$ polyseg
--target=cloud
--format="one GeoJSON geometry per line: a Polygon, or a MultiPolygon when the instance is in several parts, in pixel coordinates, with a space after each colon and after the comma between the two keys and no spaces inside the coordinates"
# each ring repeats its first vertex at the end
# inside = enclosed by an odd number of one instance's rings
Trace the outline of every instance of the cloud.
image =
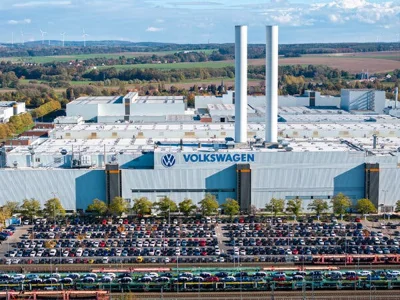
{"type": "Polygon", "coordinates": [[[13,7],[39,7],[46,6],[44,7],[55,6],[67,6],[72,4],[72,2],[70,1],[59,1],[55,0],[57,1],[33,1],[18,3],[13,4],[13,7]]]}
{"type": "Polygon", "coordinates": [[[9,20],[7,23],[11,25],[25,24],[29,24],[31,23],[31,19],[25,19],[21,20],[9,20]]]}
{"type": "Polygon", "coordinates": [[[146,32],[159,32],[164,30],[164,28],[150,27],[149,26],[146,30],[146,32]]]}

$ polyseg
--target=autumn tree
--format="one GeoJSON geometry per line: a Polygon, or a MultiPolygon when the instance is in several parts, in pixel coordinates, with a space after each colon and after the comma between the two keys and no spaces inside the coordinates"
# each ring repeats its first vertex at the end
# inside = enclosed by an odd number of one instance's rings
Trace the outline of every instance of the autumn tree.
{"type": "Polygon", "coordinates": [[[88,212],[92,212],[100,216],[100,215],[104,215],[108,211],[108,207],[106,203],[103,201],[96,198],[97,199],[94,199],[92,203],[88,205],[87,210],[88,212]]]}
{"type": "Polygon", "coordinates": [[[269,203],[267,203],[265,207],[266,209],[266,211],[273,213],[275,217],[280,213],[283,213],[284,211],[285,203],[284,199],[280,199],[272,198],[269,203]]]}
{"type": "Polygon", "coordinates": [[[4,207],[8,208],[7,209],[10,213],[12,215],[19,211],[20,207],[20,203],[16,201],[7,201],[4,206],[4,207]]]}

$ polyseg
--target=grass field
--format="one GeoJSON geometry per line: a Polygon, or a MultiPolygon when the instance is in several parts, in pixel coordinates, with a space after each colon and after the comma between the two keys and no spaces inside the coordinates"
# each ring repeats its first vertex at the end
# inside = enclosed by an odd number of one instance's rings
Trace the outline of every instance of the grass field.
{"type": "MultiPolygon", "coordinates": [[[[150,56],[154,54],[162,56],[163,55],[172,54],[178,51],[163,51],[161,52],[128,52],[100,54],[93,54],[71,55],[49,56],[23,57],[4,57],[0,58],[0,61],[26,62],[37,63],[44,64],[42,63],[61,62],[67,62],[77,60],[81,60],[97,58],[116,59],[122,56],[129,58],[137,57],[142,56],[150,56]]],[[[211,54],[215,49],[206,49],[204,50],[193,50],[193,52],[203,52],[207,54],[211,54]]]]}
{"type": "Polygon", "coordinates": [[[142,69],[150,69],[148,68],[156,69],[171,70],[182,69],[205,68],[221,68],[234,65],[233,61],[211,61],[207,62],[184,63],[166,64],[144,64],[124,65],[102,66],[98,67],[98,69],[102,69],[107,68],[114,67],[119,70],[131,69],[135,68],[142,69]]]}

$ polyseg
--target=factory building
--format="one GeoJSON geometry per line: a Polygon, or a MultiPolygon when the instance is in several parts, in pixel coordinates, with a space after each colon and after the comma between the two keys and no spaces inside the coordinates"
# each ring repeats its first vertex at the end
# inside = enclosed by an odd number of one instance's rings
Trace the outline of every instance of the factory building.
{"type": "Polygon", "coordinates": [[[121,196],[130,202],[139,197],[147,197],[154,202],[166,196],[178,202],[190,197],[197,204],[208,193],[214,194],[221,204],[227,198],[238,199],[242,211],[248,211],[252,205],[263,209],[271,198],[302,199],[304,211],[313,199],[329,200],[340,192],[350,197],[354,203],[359,198],[367,197],[378,207],[391,211],[400,195],[400,185],[396,184],[400,178],[400,129],[398,118],[380,112],[381,106],[385,106],[385,99],[376,93],[372,104],[364,95],[370,91],[343,91],[341,97],[324,97],[310,90],[300,97],[285,96],[278,97],[275,82],[277,63],[277,27],[266,27],[268,77],[266,81],[266,95],[258,97],[243,95],[243,82],[246,78],[245,71],[247,28],[240,26],[235,29],[238,59],[236,74],[240,74],[236,86],[242,86],[241,92],[235,95],[231,91],[221,97],[196,97],[196,112],[186,110],[183,97],[139,97],[136,92],[120,97],[102,97],[80,98],[67,105],[67,117],[58,119],[48,138],[37,138],[27,145],[11,145],[0,148],[0,205],[9,200],[21,201],[25,198],[36,198],[43,203],[55,194],[69,211],[86,208],[96,198],[109,202],[114,196],[121,196]],[[195,116],[209,114],[209,121],[205,122],[195,116]]]}
{"type": "Polygon", "coordinates": [[[25,112],[26,111],[25,107],[25,103],[21,102],[7,101],[1,101],[0,104],[0,123],[7,123],[11,117],[25,112]]]}

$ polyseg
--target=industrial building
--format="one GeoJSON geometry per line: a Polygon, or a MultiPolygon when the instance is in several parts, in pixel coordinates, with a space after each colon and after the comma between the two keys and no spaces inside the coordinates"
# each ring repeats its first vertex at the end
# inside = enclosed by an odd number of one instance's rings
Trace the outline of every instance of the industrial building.
{"type": "Polygon", "coordinates": [[[325,97],[310,90],[300,97],[287,96],[277,97],[277,62],[278,28],[274,26],[266,28],[267,51],[266,96],[246,96],[247,26],[239,26],[235,29],[236,49],[236,93],[229,92],[221,97],[196,97],[196,110],[186,110],[184,97],[141,97],[133,92],[121,97],[84,97],[67,104],[67,117],[57,119],[47,138],[37,138],[26,145],[1,147],[0,155],[0,204],[10,199],[21,201],[25,198],[36,198],[43,203],[55,194],[69,211],[84,209],[96,198],[108,201],[118,195],[131,202],[137,197],[147,197],[154,202],[166,195],[178,203],[188,197],[198,204],[206,193],[211,193],[222,203],[227,198],[237,199],[243,211],[248,211],[252,205],[262,209],[272,197],[287,199],[299,198],[303,200],[304,211],[313,199],[330,199],[341,191],[354,201],[367,196],[377,207],[391,211],[400,194],[400,186],[396,183],[400,178],[400,129],[398,117],[383,113],[386,103],[382,92],[367,90],[343,90],[341,97],[325,97]]]}
{"type": "Polygon", "coordinates": [[[9,101],[1,101],[0,104],[0,123],[7,123],[11,117],[25,112],[25,103],[21,102],[9,101]]]}

